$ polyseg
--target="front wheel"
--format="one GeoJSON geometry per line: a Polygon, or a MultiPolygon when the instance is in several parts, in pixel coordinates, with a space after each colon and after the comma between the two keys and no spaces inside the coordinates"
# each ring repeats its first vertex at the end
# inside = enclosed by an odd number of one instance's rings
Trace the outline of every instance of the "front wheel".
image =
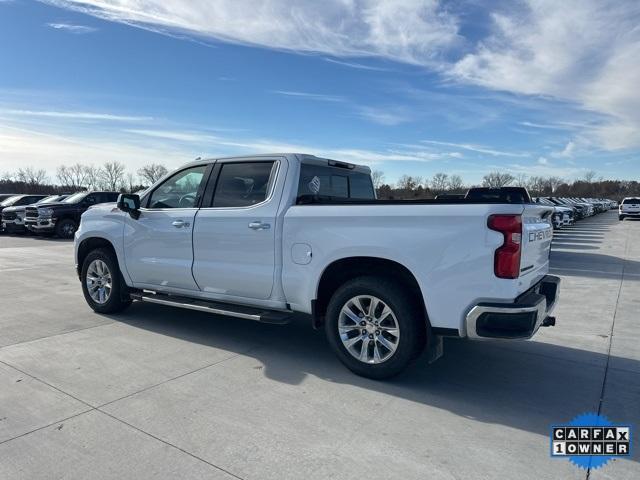
{"type": "Polygon", "coordinates": [[[625,215],[619,215],[619,221],[623,221],[625,217],[623,216],[625,215]]]}
{"type": "Polygon", "coordinates": [[[60,238],[69,239],[73,238],[76,230],[77,230],[77,225],[75,221],[71,219],[62,219],[57,223],[55,231],[56,235],[60,238]]]}
{"type": "Polygon", "coordinates": [[[398,374],[407,367],[412,360],[418,357],[425,344],[426,322],[417,302],[398,285],[385,279],[376,277],[360,277],[343,284],[332,296],[327,309],[325,331],[330,345],[342,363],[355,373],[362,376],[375,379],[389,378],[398,374]]]}
{"type": "Polygon", "coordinates": [[[93,310],[98,313],[114,313],[123,310],[133,302],[125,296],[127,288],[121,276],[116,257],[111,251],[104,249],[97,249],[90,252],[84,260],[81,272],[81,280],[83,293],[86,301],[93,310]]]}

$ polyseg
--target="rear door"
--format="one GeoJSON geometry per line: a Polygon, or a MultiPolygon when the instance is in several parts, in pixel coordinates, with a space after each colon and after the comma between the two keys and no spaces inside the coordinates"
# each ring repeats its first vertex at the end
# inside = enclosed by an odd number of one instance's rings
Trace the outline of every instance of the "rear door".
{"type": "Polygon", "coordinates": [[[549,254],[553,235],[552,220],[553,207],[549,207],[536,204],[526,204],[522,216],[522,248],[520,268],[520,277],[536,272],[543,268],[546,272],[549,260],[549,254]]]}
{"type": "Polygon", "coordinates": [[[175,173],[155,188],[147,197],[138,219],[125,215],[124,246],[126,268],[134,283],[140,286],[169,290],[175,289],[199,290],[191,271],[193,260],[192,237],[194,220],[202,195],[209,170],[207,164],[188,167],[175,173]]]}
{"type": "Polygon", "coordinates": [[[276,263],[276,220],[283,187],[283,183],[288,167],[286,158],[272,158],[261,157],[244,160],[217,160],[210,183],[215,187],[208,189],[203,205],[196,216],[193,237],[194,258],[193,275],[202,291],[220,296],[229,296],[263,300],[270,298],[273,287],[276,263]]]}

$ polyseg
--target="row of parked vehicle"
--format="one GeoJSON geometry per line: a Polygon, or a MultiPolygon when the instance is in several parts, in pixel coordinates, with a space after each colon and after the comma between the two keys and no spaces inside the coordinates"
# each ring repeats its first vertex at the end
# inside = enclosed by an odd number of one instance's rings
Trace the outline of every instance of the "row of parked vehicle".
{"type": "Polygon", "coordinates": [[[554,211],[552,218],[552,222],[555,230],[569,225],[573,225],[576,221],[602,213],[612,209],[618,208],[618,202],[612,200],[606,199],[555,197],[534,197],[533,201],[537,203],[553,207],[554,211]]]}
{"type": "Polygon", "coordinates": [[[54,195],[24,194],[0,194],[1,228],[3,232],[12,233],[30,233],[52,235],[62,238],[72,239],[80,223],[80,217],[90,206],[101,203],[114,202],[118,199],[119,192],[90,192],[84,191],[72,194],[54,195]]]}
{"type": "MultiPolygon", "coordinates": [[[[503,187],[499,188],[473,187],[464,194],[447,194],[439,195],[436,199],[463,199],[477,201],[485,201],[522,204],[533,203],[553,207],[552,222],[554,228],[558,229],[573,224],[578,220],[592,216],[619,207],[618,202],[608,199],[553,197],[531,197],[525,187],[503,187]]],[[[630,198],[626,198],[620,205],[620,220],[632,214],[624,214],[622,209],[633,210],[630,198]]],[[[640,215],[640,201],[636,200],[638,212],[640,215]]]]}

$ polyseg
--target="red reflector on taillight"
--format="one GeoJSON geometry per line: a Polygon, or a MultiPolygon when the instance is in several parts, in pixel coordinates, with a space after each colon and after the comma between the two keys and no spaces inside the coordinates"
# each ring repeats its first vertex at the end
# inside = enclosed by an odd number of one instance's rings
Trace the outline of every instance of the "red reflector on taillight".
{"type": "Polygon", "coordinates": [[[503,245],[498,248],[495,252],[494,261],[494,272],[497,277],[502,278],[513,279],[518,278],[520,271],[521,243],[522,235],[522,224],[520,215],[496,215],[489,216],[488,221],[488,227],[492,230],[502,233],[504,237],[503,245]]]}

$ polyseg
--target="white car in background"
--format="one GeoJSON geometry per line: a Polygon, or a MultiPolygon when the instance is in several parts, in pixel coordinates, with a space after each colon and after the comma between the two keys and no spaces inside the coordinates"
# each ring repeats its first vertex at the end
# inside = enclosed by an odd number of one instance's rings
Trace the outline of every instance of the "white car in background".
{"type": "Polygon", "coordinates": [[[623,199],[619,206],[619,220],[621,221],[628,217],[631,218],[640,218],[640,197],[628,197],[623,199]]]}

